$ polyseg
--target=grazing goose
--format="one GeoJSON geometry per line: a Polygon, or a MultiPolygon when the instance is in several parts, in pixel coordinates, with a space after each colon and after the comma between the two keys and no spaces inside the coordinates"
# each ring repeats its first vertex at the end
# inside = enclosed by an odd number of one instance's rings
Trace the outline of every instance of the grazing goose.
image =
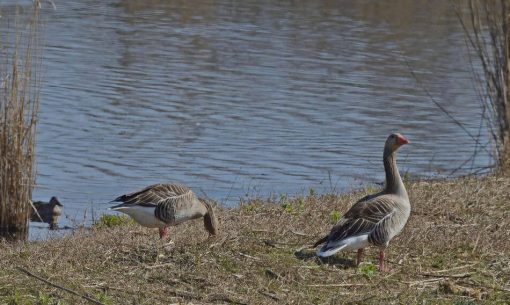
{"type": "Polygon", "coordinates": [[[111,202],[122,202],[122,203],[109,209],[124,213],[132,217],[138,223],[143,226],[151,228],[159,228],[159,234],[161,239],[168,235],[168,226],[175,226],[188,220],[203,217],[206,230],[212,235],[217,235],[217,220],[211,205],[203,199],[196,197],[192,190],[185,186],[176,184],[156,184],[147,187],[139,191],[120,196],[111,202]]]}
{"type": "Polygon", "coordinates": [[[354,204],[336,224],[328,235],[316,242],[315,247],[324,244],[316,253],[319,257],[327,257],[341,250],[358,250],[357,262],[358,266],[363,257],[363,249],[371,244],[380,248],[379,259],[379,271],[385,271],[384,264],[385,249],[392,238],[401,232],[409,217],[411,208],[407,193],[396,165],[396,152],[401,146],[410,143],[405,137],[396,133],[390,135],[385,142],[383,159],[386,176],[386,184],[384,190],[378,193],[366,196],[354,204]]]}
{"type": "Polygon", "coordinates": [[[50,230],[58,229],[58,223],[57,225],[58,219],[62,213],[61,208],[59,208],[63,206],[56,197],[52,197],[48,203],[41,201],[36,201],[32,203],[33,207],[30,213],[30,220],[36,222],[42,222],[50,224],[50,230]]]}

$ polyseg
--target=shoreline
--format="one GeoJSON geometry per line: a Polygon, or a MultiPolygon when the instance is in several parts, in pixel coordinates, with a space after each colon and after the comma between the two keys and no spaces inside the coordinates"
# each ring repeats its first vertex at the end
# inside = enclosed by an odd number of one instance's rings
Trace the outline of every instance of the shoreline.
{"type": "Polygon", "coordinates": [[[177,303],[240,304],[308,304],[353,303],[374,304],[387,303],[420,304],[424,301],[434,304],[502,304],[510,300],[510,246],[508,231],[510,224],[510,174],[501,171],[481,177],[469,177],[441,180],[425,180],[406,183],[412,206],[411,218],[404,230],[388,247],[387,258],[391,272],[381,274],[375,270],[377,249],[369,246],[364,264],[357,268],[353,266],[355,252],[343,252],[323,261],[315,257],[315,250],[308,247],[329,230],[333,222],[357,200],[375,189],[371,188],[340,194],[310,195],[284,198],[282,205],[257,198],[233,208],[216,208],[221,227],[217,238],[209,239],[199,219],[170,229],[170,240],[158,241],[157,231],[129,223],[108,227],[84,229],[63,237],[21,244],[0,243],[0,303],[25,304],[92,304],[85,299],[44,283],[20,271],[21,267],[45,279],[105,304],[177,303]]]}

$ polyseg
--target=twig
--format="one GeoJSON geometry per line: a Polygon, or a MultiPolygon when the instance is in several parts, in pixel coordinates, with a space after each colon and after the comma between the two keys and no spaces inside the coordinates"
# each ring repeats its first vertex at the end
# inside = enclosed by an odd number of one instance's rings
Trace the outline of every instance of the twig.
{"type": "Polygon", "coordinates": [[[494,287],[484,286],[491,289],[507,292],[510,292],[510,289],[509,288],[501,287],[494,287]]]}
{"type": "MultiPolygon", "coordinates": [[[[417,76],[410,64],[407,58],[401,50],[401,55],[405,62],[405,63],[409,69],[410,74],[432,102],[434,104],[456,125],[460,127],[471,139],[475,141],[476,145],[480,145],[480,140],[476,137],[466,128],[465,124],[461,122],[457,119],[442,105],[438,102],[424,85],[417,76]]],[[[482,147],[486,152],[489,156],[493,157],[493,155],[486,147],[482,147]]]]}
{"type": "Polygon", "coordinates": [[[307,237],[313,237],[313,235],[311,235],[300,232],[292,230],[290,230],[290,232],[296,235],[307,237]]]}
{"type": "Polygon", "coordinates": [[[440,278],[436,278],[424,280],[411,282],[401,282],[407,284],[411,287],[419,284],[423,284],[432,283],[440,281],[444,279],[444,277],[438,277],[440,278]]]}
{"type": "Polygon", "coordinates": [[[436,273],[440,273],[450,271],[461,269],[468,268],[466,267],[471,267],[475,265],[475,263],[471,263],[473,264],[462,265],[464,266],[459,266],[448,269],[444,269],[436,271],[430,271],[436,273]]]}
{"type": "Polygon", "coordinates": [[[432,227],[436,228],[441,227],[463,227],[478,226],[478,224],[477,223],[465,224],[437,224],[429,223],[431,226],[432,227]]]}
{"type": "Polygon", "coordinates": [[[444,278],[442,277],[449,278],[463,278],[470,277],[475,272],[470,272],[466,273],[451,275],[439,274],[427,273],[420,273],[420,275],[425,276],[431,277],[435,277],[444,278]]]}
{"type": "Polygon", "coordinates": [[[265,270],[266,275],[271,278],[276,279],[281,279],[282,277],[281,275],[268,268],[268,269],[265,270]]]}
{"type": "Polygon", "coordinates": [[[244,305],[249,305],[246,303],[243,302],[245,301],[239,301],[231,298],[227,295],[219,294],[217,295],[209,296],[208,295],[207,300],[211,302],[219,301],[233,304],[244,305]]]}
{"type": "Polygon", "coordinates": [[[256,257],[240,252],[239,251],[239,255],[243,256],[244,257],[248,258],[258,261],[262,260],[260,258],[256,257]]]}
{"type": "Polygon", "coordinates": [[[226,236],[219,241],[215,243],[211,243],[213,244],[209,245],[209,249],[213,248],[217,246],[221,246],[225,244],[225,243],[229,237],[228,235],[226,236]]]}
{"type": "Polygon", "coordinates": [[[340,284],[310,284],[306,286],[309,287],[346,287],[363,286],[369,286],[369,284],[359,284],[353,283],[351,284],[347,283],[344,283],[340,284]]]}
{"type": "Polygon", "coordinates": [[[297,266],[293,266],[293,268],[297,268],[312,269],[318,269],[322,267],[319,265],[310,266],[304,265],[295,265],[297,266]]]}
{"type": "Polygon", "coordinates": [[[472,253],[474,253],[478,245],[481,235],[482,232],[480,231],[478,234],[477,238],[475,242],[475,245],[473,246],[472,253]]]}
{"type": "Polygon", "coordinates": [[[41,221],[39,222],[44,222],[44,221],[40,215],[37,209],[34,205],[32,200],[29,200],[29,202],[33,210],[36,214],[38,218],[41,221]]]}
{"type": "Polygon", "coordinates": [[[280,301],[281,299],[276,294],[265,292],[261,290],[259,290],[259,293],[272,299],[276,301],[280,301]]]}
{"type": "Polygon", "coordinates": [[[178,297],[189,298],[193,299],[197,299],[199,300],[203,298],[203,296],[195,293],[187,292],[189,291],[177,290],[168,290],[166,291],[178,297]]]}
{"type": "Polygon", "coordinates": [[[254,233],[273,233],[273,231],[260,229],[255,229],[251,231],[254,233]]]}
{"type": "Polygon", "coordinates": [[[37,275],[36,275],[24,268],[17,266],[16,268],[22,272],[43,282],[49,285],[67,292],[85,299],[93,303],[101,305],[105,305],[105,304],[99,301],[89,297],[85,295],[82,295],[70,289],[51,282],[37,275]]]}
{"type": "Polygon", "coordinates": [[[302,245],[299,243],[281,242],[279,242],[274,240],[262,239],[258,239],[261,240],[265,245],[270,246],[276,248],[284,248],[286,247],[281,247],[277,245],[288,246],[293,246],[302,245]]]}
{"type": "Polygon", "coordinates": [[[152,269],[174,265],[174,262],[168,262],[170,263],[166,263],[151,265],[145,265],[144,268],[148,269],[152,269]]]}

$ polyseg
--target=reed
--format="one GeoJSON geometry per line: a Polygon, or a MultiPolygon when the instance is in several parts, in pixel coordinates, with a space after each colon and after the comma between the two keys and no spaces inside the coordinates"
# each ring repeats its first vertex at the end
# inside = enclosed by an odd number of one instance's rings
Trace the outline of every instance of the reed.
{"type": "Polygon", "coordinates": [[[39,99],[40,78],[38,73],[41,61],[38,30],[39,30],[39,1],[35,1],[29,13],[23,16],[17,13],[13,25],[7,24],[6,37],[2,37],[1,49],[0,74],[0,237],[17,240],[25,240],[28,232],[28,218],[31,207],[30,202],[35,180],[35,136],[39,99]]]}
{"type": "Polygon", "coordinates": [[[462,9],[457,9],[463,27],[466,34],[468,46],[473,50],[477,61],[481,62],[481,72],[472,69],[477,82],[480,99],[483,109],[483,115],[488,128],[491,134],[496,160],[500,166],[507,156],[510,138],[510,77],[509,73],[510,39],[510,0],[470,0],[468,4],[467,13],[462,15],[462,9]]]}

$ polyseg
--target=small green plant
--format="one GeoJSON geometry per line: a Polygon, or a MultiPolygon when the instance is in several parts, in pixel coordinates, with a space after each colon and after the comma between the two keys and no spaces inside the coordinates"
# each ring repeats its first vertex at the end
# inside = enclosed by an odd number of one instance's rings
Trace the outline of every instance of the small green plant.
{"type": "Polygon", "coordinates": [[[439,269],[443,268],[444,262],[443,258],[440,256],[438,256],[434,258],[431,264],[432,267],[438,269],[439,269]]]}
{"type": "Polygon", "coordinates": [[[453,303],[455,305],[477,305],[478,303],[476,301],[472,300],[458,300],[453,303]]]}
{"type": "Polygon", "coordinates": [[[99,227],[111,227],[125,225],[134,223],[134,222],[129,216],[121,215],[103,214],[94,224],[94,226],[99,227]]]}
{"type": "Polygon", "coordinates": [[[282,204],[282,206],[285,212],[290,213],[294,212],[293,211],[293,207],[291,203],[290,202],[286,202],[282,204]]]}
{"type": "Polygon", "coordinates": [[[339,211],[333,211],[330,216],[330,220],[332,224],[336,224],[340,219],[342,215],[341,214],[339,211]]]}
{"type": "Polygon", "coordinates": [[[20,305],[24,303],[22,299],[21,295],[17,289],[16,288],[13,295],[8,296],[7,303],[9,305],[20,305]]]}
{"type": "Polygon", "coordinates": [[[108,296],[106,292],[100,292],[97,296],[98,301],[104,304],[109,305],[113,304],[113,299],[109,296],[108,296]]]}
{"type": "Polygon", "coordinates": [[[245,204],[241,204],[241,207],[243,211],[248,212],[252,212],[256,211],[259,206],[258,204],[252,203],[249,203],[245,204]]]}
{"type": "Polygon", "coordinates": [[[227,271],[231,273],[233,273],[237,272],[239,268],[238,267],[235,261],[234,261],[229,258],[224,257],[226,258],[221,258],[221,260],[219,262],[222,267],[227,271]]]}
{"type": "Polygon", "coordinates": [[[365,187],[365,191],[370,194],[375,193],[379,191],[380,191],[380,187],[379,186],[371,185],[370,185],[365,187]]]}
{"type": "Polygon", "coordinates": [[[291,203],[292,202],[289,202],[286,194],[282,193],[281,192],[279,201],[283,208],[285,212],[290,213],[294,212],[293,211],[293,207],[291,203]]]}
{"type": "Polygon", "coordinates": [[[402,180],[405,182],[410,181],[413,179],[413,174],[407,170],[405,171],[404,172],[402,176],[402,180]]]}
{"type": "Polygon", "coordinates": [[[358,267],[358,271],[362,274],[368,278],[370,278],[375,275],[377,269],[375,264],[368,262],[364,263],[363,263],[358,267]]]}
{"type": "Polygon", "coordinates": [[[39,291],[38,294],[36,302],[37,305],[48,305],[59,304],[59,301],[55,299],[50,296],[43,293],[44,292],[39,291]]]}
{"type": "Polygon", "coordinates": [[[305,208],[305,202],[303,198],[299,198],[297,201],[297,203],[298,209],[300,213],[304,212],[305,208]]]}
{"type": "Polygon", "coordinates": [[[316,191],[312,188],[310,188],[309,191],[309,196],[314,197],[316,195],[316,191]]]}
{"type": "Polygon", "coordinates": [[[305,202],[303,198],[293,199],[295,200],[289,200],[289,199],[286,194],[280,194],[280,198],[279,202],[286,213],[297,214],[304,212],[305,208],[305,202]]]}

